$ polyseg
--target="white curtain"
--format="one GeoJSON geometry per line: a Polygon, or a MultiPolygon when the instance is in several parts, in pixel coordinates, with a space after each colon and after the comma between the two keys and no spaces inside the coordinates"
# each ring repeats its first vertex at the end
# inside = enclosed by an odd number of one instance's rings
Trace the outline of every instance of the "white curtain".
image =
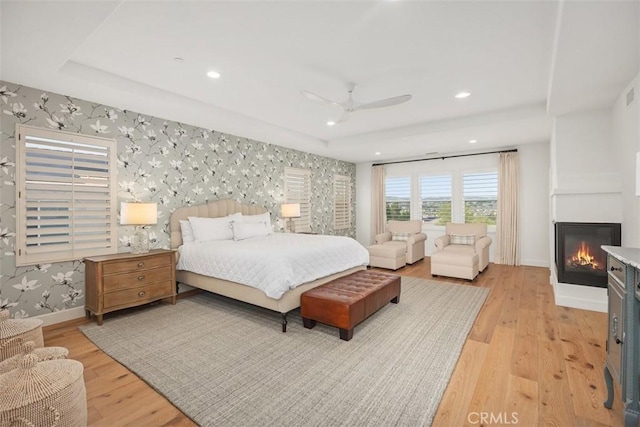
{"type": "Polygon", "coordinates": [[[497,241],[497,252],[498,263],[509,265],[520,265],[519,240],[519,205],[518,200],[519,178],[519,162],[517,152],[500,153],[498,181],[499,179],[498,198],[498,207],[496,233],[497,241]]]}
{"type": "Polygon", "coordinates": [[[377,234],[385,232],[386,222],[385,188],[385,169],[384,165],[372,166],[371,189],[372,187],[371,204],[372,209],[371,222],[371,231],[372,235],[371,242],[375,242],[375,237],[377,234]]]}

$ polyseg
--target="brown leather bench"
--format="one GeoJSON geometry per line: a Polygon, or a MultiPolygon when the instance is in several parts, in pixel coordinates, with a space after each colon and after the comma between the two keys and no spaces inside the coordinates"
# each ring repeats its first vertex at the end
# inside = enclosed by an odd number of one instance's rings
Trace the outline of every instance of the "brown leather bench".
{"type": "Polygon", "coordinates": [[[373,271],[363,270],[348,275],[307,291],[301,295],[301,313],[304,327],[311,329],[319,322],[339,328],[340,338],[349,342],[353,335],[353,328],[389,302],[399,303],[401,277],[398,275],[373,271]]]}

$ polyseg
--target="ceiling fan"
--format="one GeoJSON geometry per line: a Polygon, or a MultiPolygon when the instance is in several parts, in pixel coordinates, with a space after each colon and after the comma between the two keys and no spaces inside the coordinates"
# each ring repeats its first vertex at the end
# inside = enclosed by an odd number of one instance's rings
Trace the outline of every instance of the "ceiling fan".
{"type": "Polygon", "coordinates": [[[305,90],[300,91],[304,96],[312,100],[322,102],[342,108],[343,112],[342,116],[338,120],[327,122],[328,125],[334,124],[345,121],[348,119],[350,113],[357,112],[357,111],[371,109],[387,107],[397,105],[409,101],[412,97],[412,95],[402,95],[370,102],[363,103],[355,101],[352,95],[356,85],[355,83],[349,83],[347,86],[349,96],[347,100],[343,102],[337,102],[305,90]]]}

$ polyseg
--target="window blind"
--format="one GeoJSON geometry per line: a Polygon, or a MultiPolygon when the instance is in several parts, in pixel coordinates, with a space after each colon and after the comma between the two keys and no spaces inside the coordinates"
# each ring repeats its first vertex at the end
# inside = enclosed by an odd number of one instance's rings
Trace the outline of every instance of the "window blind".
{"type": "Polygon", "coordinates": [[[38,263],[81,259],[86,256],[117,252],[115,172],[115,141],[101,138],[18,125],[17,164],[17,216],[16,221],[17,265],[30,265],[38,263]]]}
{"type": "Polygon", "coordinates": [[[350,190],[350,178],[347,176],[335,175],[333,185],[334,209],[334,229],[338,230],[341,229],[346,229],[350,227],[351,218],[350,215],[351,206],[350,201],[351,201],[350,190]]]}
{"type": "Polygon", "coordinates": [[[471,223],[483,222],[492,225],[496,225],[497,210],[498,176],[497,172],[485,172],[483,173],[465,173],[463,176],[463,194],[465,209],[465,223],[471,223]]]}
{"type": "Polygon", "coordinates": [[[387,220],[410,220],[411,204],[411,176],[406,177],[389,177],[385,179],[385,199],[387,220]]]}
{"type": "Polygon", "coordinates": [[[436,225],[444,225],[451,220],[452,184],[452,175],[426,176],[419,176],[421,203],[421,219],[426,223],[436,225]]]}
{"type": "Polygon", "coordinates": [[[311,232],[311,204],[310,200],[311,188],[311,170],[304,169],[285,167],[285,203],[300,203],[300,218],[294,218],[295,228],[297,232],[311,232]]]}

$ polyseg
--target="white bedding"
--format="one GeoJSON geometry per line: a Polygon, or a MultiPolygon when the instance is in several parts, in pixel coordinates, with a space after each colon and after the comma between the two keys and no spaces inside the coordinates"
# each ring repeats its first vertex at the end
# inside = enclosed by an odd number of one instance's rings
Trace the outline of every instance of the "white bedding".
{"type": "Polygon", "coordinates": [[[307,282],[358,266],[368,265],[369,259],[368,251],[355,240],[347,237],[282,233],[276,233],[266,236],[237,241],[231,240],[187,243],[179,247],[179,261],[176,269],[189,271],[199,274],[236,282],[263,290],[269,298],[280,299],[285,292],[307,282]]]}

